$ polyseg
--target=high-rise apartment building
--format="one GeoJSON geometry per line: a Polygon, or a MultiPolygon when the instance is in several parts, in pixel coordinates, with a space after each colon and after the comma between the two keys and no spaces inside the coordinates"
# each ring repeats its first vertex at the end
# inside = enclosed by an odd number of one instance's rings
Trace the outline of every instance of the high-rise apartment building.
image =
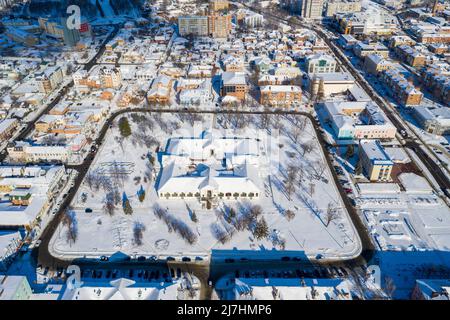
{"type": "Polygon", "coordinates": [[[182,36],[188,35],[199,36],[211,36],[217,38],[226,38],[232,29],[231,15],[223,15],[214,14],[207,16],[182,16],[178,18],[178,22],[179,34],[182,36]]]}
{"type": "Polygon", "coordinates": [[[284,7],[294,14],[298,14],[307,19],[321,18],[324,6],[324,0],[283,0],[281,4],[284,7]]]}
{"type": "Polygon", "coordinates": [[[201,36],[208,36],[208,16],[181,16],[178,18],[178,22],[179,34],[182,36],[188,35],[201,36]]]}

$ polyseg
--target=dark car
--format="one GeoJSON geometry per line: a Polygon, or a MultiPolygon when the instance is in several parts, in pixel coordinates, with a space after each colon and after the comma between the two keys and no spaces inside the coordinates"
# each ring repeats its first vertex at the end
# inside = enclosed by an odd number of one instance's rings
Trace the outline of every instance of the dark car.
{"type": "Polygon", "coordinates": [[[191,258],[187,257],[183,257],[182,260],[184,262],[190,262],[191,260],[191,258]]]}
{"type": "Polygon", "coordinates": [[[90,208],[86,208],[85,211],[85,213],[91,213],[94,211],[90,208]]]}
{"type": "Polygon", "coordinates": [[[142,262],[146,260],[146,257],[144,256],[140,256],[136,259],[140,262],[142,262]]]}

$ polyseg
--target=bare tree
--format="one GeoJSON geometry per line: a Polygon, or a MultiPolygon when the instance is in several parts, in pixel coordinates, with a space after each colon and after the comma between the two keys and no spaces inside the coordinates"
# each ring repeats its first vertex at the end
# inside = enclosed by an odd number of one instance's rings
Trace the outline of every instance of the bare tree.
{"type": "Polygon", "coordinates": [[[302,132],[302,129],[300,127],[296,126],[294,126],[291,131],[291,138],[294,143],[297,144],[299,139],[302,132]]]}
{"type": "Polygon", "coordinates": [[[105,202],[103,206],[103,209],[105,213],[111,216],[113,215],[116,209],[116,205],[114,197],[114,192],[108,192],[106,195],[105,202]]]}
{"type": "Polygon", "coordinates": [[[311,197],[314,195],[315,191],[315,184],[311,182],[309,185],[309,193],[311,197]]]}
{"type": "Polygon", "coordinates": [[[330,223],[338,218],[338,215],[337,210],[331,202],[328,204],[326,215],[326,219],[325,221],[326,227],[328,227],[330,223]]]}
{"type": "Polygon", "coordinates": [[[290,221],[295,218],[295,212],[292,210],[289,209],[285,211],[285,215],[284,215],[287,220],[290,221]]]}
{"type": "Polygon", "coordinates": [[[301,145],[303,151],[302,156],[303,156],[310,153],[315,149],[315,144],[311,141],[309,141],[302,144],[301,145]]]}
{"type": "Polygon", "coordinates": [[[250,210],[250,214],[253,219],[255,219],[263,213],[262,207],[259,205],[253,205],[250,210]]]}
{"type": "Polygon", "coordinates": [[[138,246],[141,246],[143,243],[142,238],[143,240],[143,233],[145,232],[146,228],[144,224],[140,222],[136,221],[134,224],[133,229],[133,239],[134,243],[138,246]]]}
{"type": "Polygon", "coordinates": [[[78,235],[78,224],[75,212],[71,209],[67,209],[64,214],[62,218],[62,224],[67,227],[66,238],[68,243],[75,243],[77,239],[78,235]]]}
{"type": "Polygon", "coordinates": [[[291,200],[291,197],[292,195],[295,191],[295,185],[297,176],[297,172],[298,170],[296,166],[292,165],[288,165],[287,169],[287,173],[285,185],[286,192],[288,196],[289,200],[291,200]]]}
{"type": "Polygon", "coordinates": [[[257,222],[253,231],[253,235],[255,236],[257,240],[260,240],[268,237],[269,236],[269,232],[267,223],[264,218],[265,217],[261,217],[261,219],[257,221],[257,222]]]}
{"type": "Polygon", "coordinates": [[[324,174],[327,167],[327,166],[324,162],[320,161],[315,161],[311,166],[314,172],[314,174],[317,180],[323,179],[324,178],[324,174]]]}
{"type": "Polygon", "coordinates": [[[157,218],[165,222],[168,228],[169,232],[173,231],[179,234],[181,238],[183,238],[187,243],[191,245],[197,242],[198,238],[197,236],[190,228],[185,222],[170,214],[166,210],[162,208],[158,205],[154,205],[154,213],[157,218]]]}

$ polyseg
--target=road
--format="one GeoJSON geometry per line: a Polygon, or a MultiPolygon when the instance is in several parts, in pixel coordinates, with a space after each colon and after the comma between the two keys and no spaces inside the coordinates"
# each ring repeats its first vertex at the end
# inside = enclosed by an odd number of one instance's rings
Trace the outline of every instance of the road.
{"type": "MultiPolygon", "coordinates": [[[[73,86],[75,82],[71,81],[62,88],[60,88],[58,95],[49,103],[36,114],[33,120],[26,123],[27,124],[26,128],[19,133],[12,141],[21,141],[27,138],[34,129],[35,127],[35,123],[40,119],[42,115],[47,114],[51,109],[57,105],[73,86]]],[[[120,29],[118,25],[114,25],[113,31],[106,37],[97,53],[89,62],[84,65],[83,69],[89,71],[95,65],[98,58],[103,54],[105,50],[105,46],[110,40],[114,38],[117,33],[120,29]]],[[[0,162],[4,161],[8,153],[5,152],[0,155],[0,162]]]]}
{"type": "MultiPolygon", "coordinates": [[[[173,261],[163,262],[153,262],[149,261],[139,262],[134,260],[119,262],[101,262],[91,259],[77,259],[73,261],[64,260],[51,255],[48,248],[50,240],[57,229],[64,212],[70,204],[90,167],[97,153],[97,148],[90,151],[81,165],[68,165],[67,168],[77,170],[78,174],[73,186],[53,219],[44,229],[40,238],[40,245],[32,250],[37,263],[55,270],[59,268],[64,268],[73,263],[78,264],[82,269],[97,268],[118,268],[122,269],[157,268],[179,269],[193,274],[199,278],[202,285],[201,297],[207,299],[211,293],[211,288],[208,284],[210,280],[212,284],[225,274],[232,273],[238,270],[294,268],[313,268],[317,266],[336,266],[365,265],[371,258],[374,252],[374,247],[366,229],[355,209],[351,204],[342,187],[334,170],[330,170],[338,190],[360,238],[362,243],[362,253],[359,257],[345,261],[323,261],[319,260],[313,261],[261,261],[257,263],[248,261],[237,261],[233,263],[215,262],[177,262],[173,261]]],[[[268,114],[282,115],[287,114],[296,114],[308,117],[312,122],[329,167],[332,168],[332,160],[329,155],[318,124],[309,113],[294,111],[257,111],[227,110],[205,111],[191,109],[187,110],[159,109],[140,108],[138,109],[123,109],[114,113],[106,120],[95,141],[96,146],[101,145],[110,126],[117,117],[127,112],[196,113],[217,113],[268,114]]],[[[105,50],[105,44],[116,35],[119,28],[116,26],[113,32],[107,37],[98,53],[84,68],[90,70],[105,50]]],[[[60,101],[70,87],[74,85],[72,81],[49,106],[39,114],[44,114],[60,101]]],[[[29,135],[34,126],[34,122],[30,122],[28,127],[17,139],[22,139],[29,135]]]]}
{"type": "Polygon", "coordinates": [[[358,84],[362,87],[384,112],[393,125],[397,128],[398,132],[409,132],[408,136],[403,138],[403,145],[412,149],[416,152],[419,158],[429,169],[434,178],[437,182],[443,194],[450,198],[450,182],[447,176],[440,166],[424,151],[419,147],[422,145],[432,153],[428,145],[422,142],[421,138],[414,131],[409,129],[406,123],[401,119],[401,115],[393,108],[389,104],[385,99],[380,97],[355,68],[342,52],[323,31],[316,26],[309,26],[299,22],[290,21],[271,12],[249,5],[245,3],[239,2],[244,6],[254,11],[286,24],[296,27],[305,28],[316,32],[319,36],[332,50],[339,63],[345,67],[355,79],[358,84]],[[421,140],[421,143],[416,142],[421,140]]]}
{"type": "MultiPolygon", "coordinates": [[[[313,262],[309,261],[298,262],[280,261],[262,261],[257,263],[248,261],[235,261],[234,263],[212,262],[178,262],[174,261],[164,262],[138,262],[134,260],[119,263],[115,262],[100,262],[94,259],[77,259],[73,261],[66,260],[55,257],[49,252],[49,243],[60,222],[64,212],[70,204],[90,167],[97,153],[97,148],[91,151],[81,165],[66,166],[78,171],[78,175],[70,192],[61,205],[59,211],[42,232],[40,246],[34,249],[33,254],[38,264],[49,267],[54,270],[58,268],[65,268],[71,264],[76,264],[85,269],[96,265],[109,268],[116,267],[133,269],[158,267],[169,268],[175,267],[195,275],[200,281],[202,285],[202,295],[205,299],[210,295],[211,289],[207,282],[215,283],[221,276],[239,270],[260,269],[264,268],[275,269],[291,267],[300,268],[335,265],[333,266],[365,265],[373,256],[374,248],[367,230],[343,189],[334,170],[330,170],[341,197],[362,242],[362,253],[359,257],[345,261],[325,261],[317,260],[313,262]]],[[[322,137],[319,124],[309,113],[296,111],[261,111],[225,110],[207,111],[192,109],[175,110],[171,109],[156,109],[142,108],[130,109],[118,110],[106,120],[95,142],[98,147],[102,144],[109,128],[117,117],[129,112],[160,113],[179,113],[220,114],[227,113],[284,115],[293,114],[306,116],[311,120],[320,144],[326,157],[328,165],[332,169],[332,161],[326,149],[326,144],[322,137]]]]}

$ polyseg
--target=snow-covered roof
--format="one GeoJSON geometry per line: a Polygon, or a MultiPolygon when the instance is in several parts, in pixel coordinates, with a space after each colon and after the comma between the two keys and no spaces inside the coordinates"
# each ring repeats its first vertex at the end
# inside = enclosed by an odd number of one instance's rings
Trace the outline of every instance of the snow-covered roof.
{"type": "Polygon", "coordinates": [[[300,279],[278,278],[236,278],[234,285],[235,298],[239,300],[329,300],[352,300],[349,288],[349,283],[341,279],[300,279]]]}
{"type": "Polygon", "coordinates": [[[245,74],[244,72],[226,72],[222,73],[222,81],[223,85],[246,85],[246,81],[245,74]]]}
{"type": "Polygon", "coordinates": [[[258,150],[259,143],[256,139],[237,137],[214,137],[203,133],[201,137],[173,138],[169,140],[161,161],[163,166],[161,177],[157,188],[160,196],[165,193],[196,193],[202,190],[213,190],[224,193],[249,192],[258,193],[260,189],[260,183],[257,169],[260,160],[258,150]]]}
{"type": "Polygon", "coordinates": [[[123,278],[122,278],[108,282],[102,282],[82,283],[80,287],[72,289],[67,288],[62,297],[62,300],[173,300],[177,298],[179,286],[175,283],[162,283],[158,282],[142,283],[136,283],[135,281],[123,278]]]}
{"type": "Polygon", "coordinates": [[[400,181],[404,187],[407,193],[431,193],[434,191],[433,190],[425,178],[417,175],[418,174],[412,173],[403,173],[398,176],[398,177],[400,181]]]}

